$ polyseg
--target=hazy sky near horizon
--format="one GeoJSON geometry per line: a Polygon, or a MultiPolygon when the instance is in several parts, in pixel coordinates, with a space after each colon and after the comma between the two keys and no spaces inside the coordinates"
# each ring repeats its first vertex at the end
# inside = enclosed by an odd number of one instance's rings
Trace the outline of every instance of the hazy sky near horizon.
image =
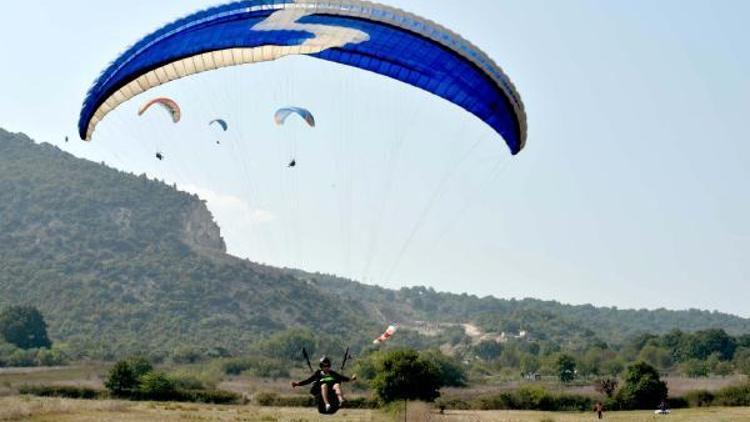
{"type": "Polygon", "coordinates": [[[178,97],[188,110],[182,127],[161,129],[156,114],[141,122],[131,116],[138,100],[125,104],[93,144],[78,143],[75,127],[83,95],[101,70],[130,44],[166,22],[217,2],[208,0],[130,1],[124,14],[120,2],[75,0],[60,2],[31,0],[4,4],[0,20],[0,127],[60,146],[73,154],[168,180],[207,199],[233,254],[264,262],[350,276],[389,287],[426,284],[438,290],[504,297],[529,297],[625,308],[700,308],[750,316],[750,123],[750,1],[614,1],[382,0],[441,23],[466,37],[494,57],[515,83],[525,103],[529,119],[528,149],[512,159],[484,125],[442,100],[362,71],[309,60],[249,66],[158,88],[155,92],[178,97]],[[321,124],[314,133],[295,126],[284,132],[264,123],[275,107],[299,100],[320,114],[321,124]],[[248,141],[241,147],[213,160],[211,148],[200,139],[217,136],[204,126],[209,116],[219,114],[237,124],[230,141],[248,141]],[[152,149],[170,147],[160,144],[131,148],[127,141],[151,130],[198,146],[187,151],[169,151],[166,165],[155,162],[152,149]],[[282,163],[290,156],[300,156],[300,171],[291,176],[282,163]],[[240,116],[263,115],[265,120],[240,122],[240,116]],[[334,165],[317,164],[332,156],[334,165]],[[274,140],[263,144],[245,138],[274,140]],[[207,117],[190,120],[190,113],[207,117]]]}

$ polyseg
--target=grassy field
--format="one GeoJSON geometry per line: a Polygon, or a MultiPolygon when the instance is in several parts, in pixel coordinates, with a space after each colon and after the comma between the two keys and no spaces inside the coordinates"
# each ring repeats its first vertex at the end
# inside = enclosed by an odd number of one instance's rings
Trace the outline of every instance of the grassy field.
{"type": "MultiPolygon", "coordinates": [[[[364,421],[380,422],[403,420],[403,415],[387,414],[379,411],[343,410],[335,418],[318,416],[314,409],[266,408],[251,406],[219,406],[190,404],[113,401],[84,401],[36,398],[17,396],[18,388],[23,385],[36,384],[73,385],[101,388],[109,365],[89,364],[85,365],[56,368],[30,368],[0,369],[0,420],[65,421],[245,421],[364,421]]],[[[408,421],[508,422],[517,421],[560,422],[594,420],[593,414],[495,411],[453,411],[441,416],[426,405],[416,403],[409,406],[408,421]]],[[[657,417],[650,412],[613,412],[607,414],[605,420],[620,421],[647,421],[663,419],[669,421],[750,421],[750,408],[712,408],[702,409],[679,410],[667,417],[657,417]]],[[[257,392],[268,391],[290,394],[289,380],[266,380],[241,377],[226,377],[218,383],[220,387],[251,397],[257,392]]],[[[667,378],[671,389],[680,392],[701,388],[711,390],[746,381],[743,377],[701,379],[667,378]]],[[[465,389],[446,389],[445,395],[470,398],[479,394],[495,392],[501,389],[519,386],[512,383],[500,385],[480,385],[465,389]]],[[[588,385],[562,387],[551,383],[543,383],[548,389],[592,394],[588,385]]],[[[350,390],[352,396],[364,393],[350,390]]]]}
{"type": "MultiPolygon", "coordinates": [[[[0,397],[15,394],[19,386],[33,384],[72,385],[96,388],[104,388],[103,383],[111,364],[90,364],[62,367],[26,368],[0,368],[0,397]]],[[[215,376],[217,387],[249,396],[259,392],[274,392],[284,395],[296,393],[289,386],[291,379],[264,379],[242,376],[227,376],[220,374],[215,376]]],[[[691,378],[679,377],[665,377],[671,396],[678,396],[692,390],[705,390],[714,391],[730,385],[738,385],[748,381],[744,374],[725,377],[691,378]]],[[[454,397],[470,400],[479,395],[495,393],[501,390],[507,390],[530,384],[528,381],[515,379],[499,381],[494,383],[478,383],[462,389],[448,388],[442,390],[445,397],[454,397]]],[[[530,383],[543,386],[548,390],[598,396],[590,382],[581,382],[570,385],[562,385],[553,379],[530,383]]],[[[167,370],[188,371],[192,374],[200,374],[201,370],[205,370],[205,365],[184,365],[162,368],[167,370]]],[[[367,395],[367,389],[356,389],[364,385],[350,384],[346,387],[354,395],[367,395]]],[[[306,371],[294,371],[293,378],[300,379],[307,377],[306,371]]],[[[300,395],[305,393],[297,391],[300,395]]]]}
{"type": "MultiPolygon", "coordinates": [[[[111,401],[82,401],[62,399],[47,399],[17,396],[0,398],[0,421],[13,421],[17,420],[46,422],[89,421],[121,421],[125,422],[144,421],[276,421],[310,422],[337,420],[341,421],[384,422],[403,420],[403,415],[389,415],[378,411],[344,410],[334,417],[321,417],[312,409],[264,408],[252,406],[224,406],[166,403],[111,401]]],[[[501,411],[481,411],[449,412],[445,415],[439,415],[424,404],[411,404],[408,417],[408,421],[501,422],[531,421],[544,422],[569,422],[594,419],[593,414],[501,411]]],[[[648,411],[640,412],[613,412],[606,415],[605,420],[616,421],[642,421],[663,420],[672,422],[681,421],[719,422],[724,421],[750,421],[750,408],[713,408],[701,409],[677,410],[673,415],[659,417],[648,411]]]]}

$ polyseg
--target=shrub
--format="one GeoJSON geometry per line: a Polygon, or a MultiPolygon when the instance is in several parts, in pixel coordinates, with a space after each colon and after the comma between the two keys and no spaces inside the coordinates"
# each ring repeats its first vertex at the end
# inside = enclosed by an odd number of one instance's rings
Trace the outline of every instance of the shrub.
{"type": "Polygon", "coordinates": [[[711,406],[715,398],[714,394],[708,391],[704,390],[698,390],[694,391],[690,391],[684,395],[684,399],[687,403],[688,407],[704,407],[711,406]]]}
{"type": "Polygon", "coordinates": [[[459,398],[439,398],[436,402],[436,406],[441,409],[458,410],[469,410],[473,408],[471,403],[459,398]]]}
{"type": "Polygon", "coordinates": [[[153,400],[172,400],[177,389],[173,380],[162,372],[158,372],[152,371],[140,377],[138,389],[139,398],[140,397],[153,400]]]}
{"type": "Polygon", "coordinates": [[[177,390],[175,396],[178,400],[174,401],[184,401],[211,404],[237,404],[241,402],[242,396],[236,393],[223,390],[177,390]]]}
{"type": "Polygon", "coordinates": [[[726,387],[719,390],[715,393],[715,400],[713,404],[723,406],[750,406],[750,383],[743,385],[726,387]]]}
{"type": "Polygon", "coordinates": [[[200,350],[192,347],[185,346],[181,346],[176,348],[172,353],[171,358],[172,362],[179,364],[191,364],[199,362],[205,359],[204,353],[200,350]]]}
{"type": "Polygon", "coordinates": [[[104,391],[85,387],[69,386],[32,385],[34,386],[24,385],[19,390],[20,394],[44,397],[52,397],[76,399],[97,399],[106,397],[108,392],[104,391]]]}
{"type": "Polygon", "coordinates": [[[126,361],[130,366],[136,378],[139,378],[154,370],[152,363],[145,357],[140,356],[134,356],[127,359],[126,361]]]}
{"type": "Polygon", "coordinates": [[[482,410],[533,410],[556,411],[588,411],[593,405],[593,399],[583,395],[559,393],[551,393],[547,391],[542,387],[530,386],[513,391],[509,391],[489,396],[482,396],[478,398],[472,403],[472,407],[482,410]]]}
{"type": "Polygon", "coordinates": [[[607,396],[609,399],[613,396],[618,386],[618,380],[615,378],[604,377],[606,378],[600,378],[594,381],[594,387],[596,391],[607,396]]]}
{"type": "Polygon", "coordinates": [[[142,356],[133,357],[117,362],[110,371],[104,385],[114,397],[127,397],[139,389],[141,379],[153,371],[153,367],[149,361],[142,356]]]}
{"type": "Polygon", "coordinates": [[[576,373],[576,362],[575,358],[569,355],[565,354],[561,354],[558,358],[556,362],[557,375],[561,382],[566,383],[570,383],[575,379],[576,373]]]}
{"type": "Polygon", "coordinates": [[[426,360],[431,361],[434,366],[438,369],[440,376],[441,384],[450,387],[465,387],[467,384],[467,377],[465,369],[462,363],[456,358],[445,355],[440,350],[432,349],[420,353],[421,357],[426,360]]]}
{"type": "Polygon", "coordinates": [[[255,400],[259,406],[270,407],[310,407],[314,406],[314,400],[312,396],[281,396],[276,393],[266,392],[256,393],[255,400]]]}
{"type": "Polygon", "coordinates": [[[194,376],[188,375],[177,375],[171,374],[170,377],[174,385],[176,390],[204,390],[205,386],[201,380],[194,376]]]}
{"type": "Polygon", "coordinates": [[[686,408],[690,407],[690,403],[688,401],[685,397],[672,397],[667,400],[669,407],[673,409],[686,408]]]}
{"type": "Polygon", "coordinates": [[[36,355],[36,364],[39,366],[56,366],[63,365],[67,363],[68,359],[67,355],[62,351],[58,349],[53,347],[52,349],[39,349],[36,355]]]}
{"type": "Polygon", "coordinates": [[[126,361],[119,361],[111,369],[105,382],[105,386],[113,396],[120,397],[125,397],[137,389],[139,380],[130,364],[126,361]]]}
{"type": "Polygon", "coordinates": [[[285,378],[289,376],[288,365],[284,362],[278,359],[274,359],[262,357],[244,357],[240,358],[224,359],[221,364],[222,370],[228,375],[238,375],[243,374],[263,378],[285,378]]]}
{"type": "Polygon", "coordinates": [[[209,365],[203,365],[196,367],[186,367],[175,369],[169,373],[175,382],[178,389],[192,390],[197,389],[214,389],[224,377],[225,373],[220,363],[209,365]]]}
{"type": "Polygon", "coordinates": [[[16,349],[8,358],[7,365],[13,367],[32,367],[36,366],[36,351],[32,349],[30,350],[16,349]]]}
{"type": "Polygon", "coordinates": [[[684,362],[680,365],[681,372],[685,375],[691,378],[707,377],[709,375],[710,369],[705,361],[700,360],[696,359],[691,359],[684,362]]]}
{"type": "Polygon", "coordinates": [[[255,395],[255,399],[256,403],[260,406],[270,407],[275,406],[276,401],[278,397],[278,394],[269,392],[260,392],[255,395]]]}
{"type": "Polygon", "coordinates": [[[439,389],[443,386],[439,369],[433,362],[422,357],[419,353],[412,349],[397,349],[384,353],[376,359],[376,370],[377,374],[371,382],[371,387],[382,401],[387,403],[399,400],[417,400],[431,402],[440,396],[439,389]]]}
{"type": "Polygon", "coordinates": [[[505,410],[514,409],[515,407],[514,401],[511,392],[503,392],[498,394],[489,396],[481,396],[475,399],[472,403],[472,407],[479,410],[505,410]]]}
{"type": "Polygon", "coordinates": [[[346,408],[361,409],[374,409],[379,407],[379,403],[375,400],[364,397],[355,397],[353,398],[347,398],[346,408]]]}
{"type": "Polygon", "coordinates": [[[644,362],[638,362],[627,369],[623,387],[616,393],[616,398],[620,408],[625,409],[652,409],[657,407],[662,401],[666,399],[668,390],[665,382],[661,381],[660,377],[656,369],[644,362]]]}

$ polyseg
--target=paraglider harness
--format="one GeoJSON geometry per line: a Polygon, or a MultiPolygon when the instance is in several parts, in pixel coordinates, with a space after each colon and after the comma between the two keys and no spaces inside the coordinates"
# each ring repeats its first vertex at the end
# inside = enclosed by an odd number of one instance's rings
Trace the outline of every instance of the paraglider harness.
{"type": "MultiPolygon", "coordinates": [[[[330,406],[327,410],[322,395],[321,388],[322,384],[330,383],[331,385],[337,381],[336,377],[329,374],[326,374],[313,382],[309,393],[314,397],[316,405],[320,414],[329,415],[335,414],[340,408],[340,403],[337,394],[330,394],[328,399],[330,406]]],[[[308,352],[303,347],[302,352],[309,369],[310,369],[311,373],[316,373],[317,371],[313,369],[308,352]]],[[[346,364],[351,357],[349,348],[347,348],[344,355],[340,369],[341,370],[345,369],[346,364]]]]}

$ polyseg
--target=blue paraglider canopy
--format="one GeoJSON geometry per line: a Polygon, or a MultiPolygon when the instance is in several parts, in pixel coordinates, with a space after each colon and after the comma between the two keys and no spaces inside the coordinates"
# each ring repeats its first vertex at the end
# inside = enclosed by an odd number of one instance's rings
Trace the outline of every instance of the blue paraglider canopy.
{"type": "Polygon", "coordinates": [[[226,132],[227,131],[229,126],[228,125],[226,121],[222,119],[216,119],[209,122],[209,126],[212,125],[216,124],[220,126],[222,129],[222,130],[226,132]]]}
{"type": "Polygon", "coordinates": [[[113,62],[94,84],[84,102],[79,121],[79,135],[90,140],[97,124],[111,111],[124,102],[156,86],[198,73],[224,67],[273,60],[290,55],[306,55],[375,72],[420,88],[454,103],[478,117],[502,136],[513,154],[522,151],[526,140],[526,117],[523,104],[512,83],[497,64],[478,48],[460,36],[433,22],[395,8],[359,0],[246,0],[205,10],[174,22],[145,37],[113,62]]]}

